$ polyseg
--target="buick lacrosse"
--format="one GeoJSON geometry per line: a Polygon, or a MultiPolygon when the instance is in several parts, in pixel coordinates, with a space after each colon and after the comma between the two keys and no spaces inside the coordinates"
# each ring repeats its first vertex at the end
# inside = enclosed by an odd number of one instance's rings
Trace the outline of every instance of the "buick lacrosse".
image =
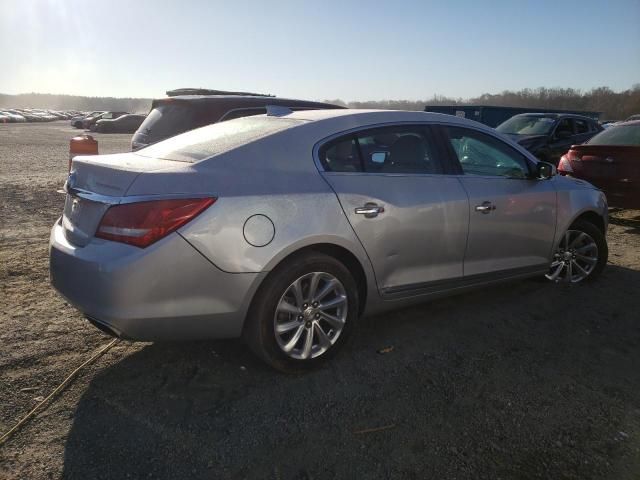
{"type": "Polygon", "coordinates": [[[67,182],[64,212],[51,231],[50,266],[52,285],[95,325],[116,336],[141,341],[242,337],[257,355],[279,370],[298,371],[330,357],[353,334],[359,317],[498,282],[538,276],[559,283],[574,284],[591,280],[601,272],[607,260],[607,204],[604,194],[585,181],[555,175],[555,166],[537,160],[522,147],[479,123],[451,116],[420,112],[346,110],[291,111],[275,108],[265,115],[237,119],[193,130],[132,153],[74,158],[67,182]]]}

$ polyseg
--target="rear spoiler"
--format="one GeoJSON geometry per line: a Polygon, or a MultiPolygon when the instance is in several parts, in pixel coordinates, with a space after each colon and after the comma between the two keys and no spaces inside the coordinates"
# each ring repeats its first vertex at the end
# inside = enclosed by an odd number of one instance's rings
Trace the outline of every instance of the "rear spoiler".
{"type": "Polygon", "coordinates": [[[170,90],[166,91],[166,95],[169,97],[184,95],[210,95],[243,96],[252,96],[269,97],[273,97],[275,95],[258,93],[237,91],[230,91],[218,90],[199,88],[180,88],[178,89],[170,90]]]}

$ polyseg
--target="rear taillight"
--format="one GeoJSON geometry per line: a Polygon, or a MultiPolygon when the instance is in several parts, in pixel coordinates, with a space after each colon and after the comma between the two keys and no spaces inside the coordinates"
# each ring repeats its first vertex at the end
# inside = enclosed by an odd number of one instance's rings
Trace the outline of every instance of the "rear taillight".
{"type": "Polygon", "coordinates": [[[142,202],[118,205],[110,207],[102,219],[95,235],[100,238],[128,244],[143,248],[150,245],[186,224],[215,202],[217,198],[200,198],[196,199],[173,199],[142,202]]]}
{"type": "Polygon", "coordinates": [[[571,161],[575,155],[575,151],[570,150],[566,154],[562,156],[558,164],[557,170],[559,174],[564,175],[573,173],[573,169],[571,165],[571,161]]]}

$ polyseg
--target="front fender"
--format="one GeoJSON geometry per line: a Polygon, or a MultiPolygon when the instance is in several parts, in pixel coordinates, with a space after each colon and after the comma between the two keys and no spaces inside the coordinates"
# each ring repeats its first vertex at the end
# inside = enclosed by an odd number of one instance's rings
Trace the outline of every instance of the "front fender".
{"type": "Polygon", "coordinates": [[[588,213],[595,214],[602,219],[604,225],[605,233],[608,225],[608,205],[604,193],[586,182],[580,180],[567,177],[555,177],[559,180],[557,185],[558,203],[558,210],[556,234],[554,241],[554,252],[567,229],[581,216],[588,213]]]}

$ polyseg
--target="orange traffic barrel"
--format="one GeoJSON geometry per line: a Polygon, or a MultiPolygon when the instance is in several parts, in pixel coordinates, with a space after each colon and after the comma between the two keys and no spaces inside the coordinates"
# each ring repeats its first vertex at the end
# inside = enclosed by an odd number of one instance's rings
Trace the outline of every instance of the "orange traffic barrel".
{"type": "Polygon", "coordinates": [[[70,140],[69,157],[69,163],[68,167],[70,172],[73,157],[80,155],[98,155],[98,142],[90,135],[83,134],[74,137],[70,140]]]}

